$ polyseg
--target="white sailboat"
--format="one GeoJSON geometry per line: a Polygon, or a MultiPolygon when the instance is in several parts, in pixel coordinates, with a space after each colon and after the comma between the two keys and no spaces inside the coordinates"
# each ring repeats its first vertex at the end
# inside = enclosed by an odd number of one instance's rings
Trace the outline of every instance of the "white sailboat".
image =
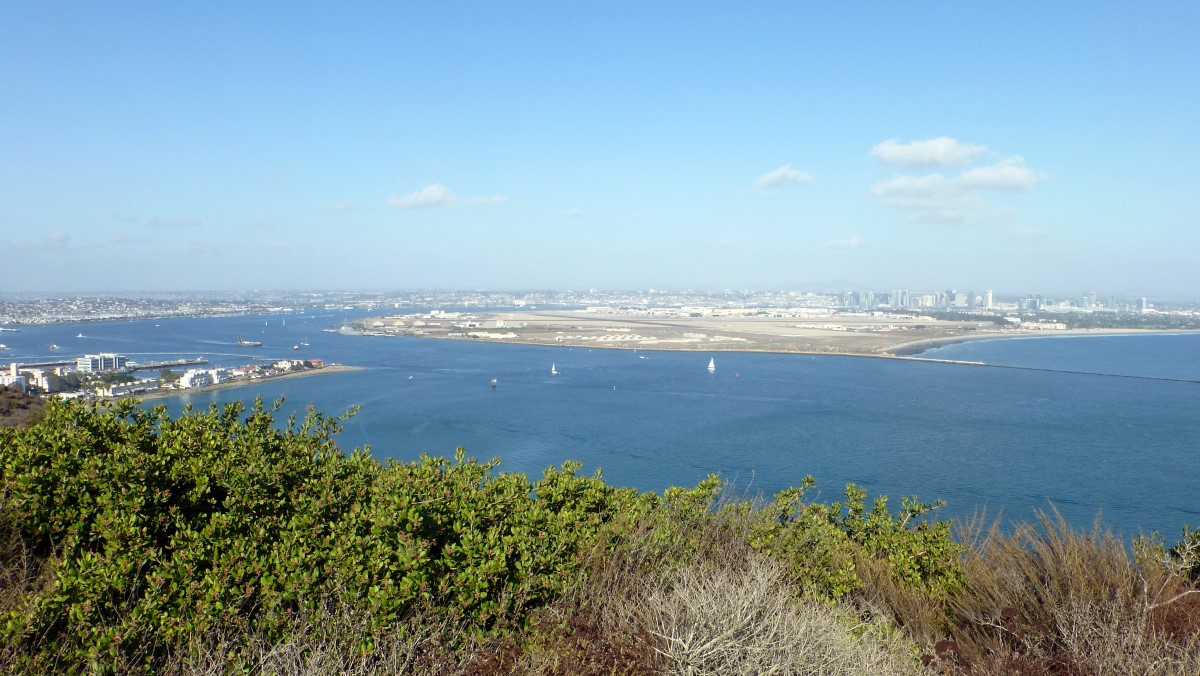
{"type": "Polygon", "coordinates": [[[556,368],[556,365],[552,363],[551,371],[551,375],[558,375],[558,372],[556,368]]]}
{"type": "Polygon", "coordinates": [[[710,373],[715,371],[716,369],[715,364],[715,360],[711,357],[707,368],[710,373]]]}

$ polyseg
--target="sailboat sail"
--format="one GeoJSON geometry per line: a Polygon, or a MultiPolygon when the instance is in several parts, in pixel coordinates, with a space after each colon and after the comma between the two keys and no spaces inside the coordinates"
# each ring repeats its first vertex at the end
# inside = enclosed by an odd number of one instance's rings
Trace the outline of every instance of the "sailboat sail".
{"type": "Polygon", "coordinates": [[[709,372],[715,372],[716,368],[715,366],[715,362],[714,358],[710,358],[710,361],[707,368],[709,372]]]}

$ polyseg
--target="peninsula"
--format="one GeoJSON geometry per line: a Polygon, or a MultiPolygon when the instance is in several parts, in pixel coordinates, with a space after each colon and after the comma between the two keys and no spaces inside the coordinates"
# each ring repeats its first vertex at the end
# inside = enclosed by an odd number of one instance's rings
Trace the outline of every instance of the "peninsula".
{"type": "Polygon", "coordinates": [[[1049,321],[1014,322],[988,317],[966,320],[948,320],[929,316],[884,312],[841,312],[817,309],[776,310],[748,309],[677,308],[622,312],[607,310],[495,312],[471,313],[434,311],[426,314],[367,317],[348,323],[344,331],[377,336],[403,336],[596,348],[692,351],[741,351],[894,357],[912,355],[939,345],[975,339],[1044,335],[1096,335],[1143,332],[1147,329],[1070,329],[1064,323],[1049,321]]]}

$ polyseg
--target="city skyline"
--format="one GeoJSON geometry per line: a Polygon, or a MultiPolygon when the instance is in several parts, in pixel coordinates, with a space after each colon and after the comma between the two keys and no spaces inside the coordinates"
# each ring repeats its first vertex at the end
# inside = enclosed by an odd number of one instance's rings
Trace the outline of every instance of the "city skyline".
{"type": "Polygon", "coordinates": [[[1063,295],[1195,297],[1200,286],[1200,199],[1195,192],[1200,48],[1192,37],[1200,7],[1181,2],[1134,8],[1104,4],[941,6],[805,7],[782,3],[743,8],[662,4],[391,7],[353,3],[332,8],[276,4],[214,9],[137,3],[119,6],[11,6],[0,36],[0,246],[20,267],[0,285],[0,293],[236,289],[567,288],[946,289],[1063,295]]]}

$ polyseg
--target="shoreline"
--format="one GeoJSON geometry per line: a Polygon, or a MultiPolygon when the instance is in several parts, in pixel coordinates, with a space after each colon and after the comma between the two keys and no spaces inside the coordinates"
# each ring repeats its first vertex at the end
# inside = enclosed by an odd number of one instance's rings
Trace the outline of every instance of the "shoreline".
{"type": "Polygon", "coordinates": [[[1009,340],[1051,338],[1092,337],[1103,337],[1141,335],[1177,335],[1200,334],[1200,331],[1189,329],[1067,329],[1041,332],[1027,332],[997,333],[951,337],[923,339],[900,344],[886,349],[888,356],[899,358],[921,358],[918,356],[933,349],[961,343],[984,340],[1009,340]]]}
{"type": "Polygon", "coordinates": [[[281,374],[257,379],[232,381],[200,387],[174,390],[163,390],[138,394],[128,397],[144,401],[152,401],[195,394],[203,394],[223,390],[249,387],[262,383],[297,378],[365,370],[365,367],[344,365],[328,365],[318,369],[309,369],[304,371],[281,374]]]}

